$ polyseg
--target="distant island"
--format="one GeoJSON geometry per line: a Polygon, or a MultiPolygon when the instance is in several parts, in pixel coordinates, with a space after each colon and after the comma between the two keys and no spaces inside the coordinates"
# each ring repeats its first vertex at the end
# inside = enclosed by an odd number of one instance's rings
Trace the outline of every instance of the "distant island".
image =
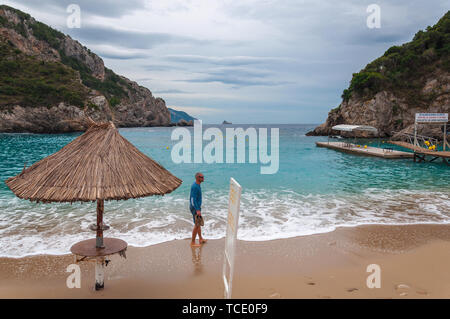
{"type": "MultiPolygon", "coordinates": [[[[341,104],[329,112],[327,121],[306,135],[330,135],[331,127],[338,124],[361,124],[374,126],[378,129],[380,137],[392,136],[394,132],[413,132],[415,113],[426,112],[449,112],[450,106],[450,10],[433,27],[429,27],[424,31],[418,31],[411,42],[402,45],[389,48],[382,56],[368,64],[362,71],[354,73],[349,87],[343,91],[341,104]]],[[[427,126],[420,129],[420,134],[438,137],[442,136],[439,127],[427,126]]]]}
{"type": "Polygon", "coordinates": [[[171,121],[172,125],[185,126],[193,126],[193,121],[197,119],[193,117],[183,111],[178,111],[171,108],[168,108],[169,111],[171,116],[171,121]]]}
{"type": "Polygon", "coordinates": [[[117,127],[172,126],[171,114],[162,98],[154,97],[150,90],[123,76],[118,75],[104,66],[103,60],[84,46],[70,37],[36,20],[26,13],[5,5],[0,5],[0,132],[17,132],[54,133],[80,131],[85,130],[83,109],[96,121],[112,120],[117,127]]]}
{"type": "Polygon", "coordinates": [[[232,124],[232,123],[225,120],[222,122],[222,125],[227,125],[232,124]]]}

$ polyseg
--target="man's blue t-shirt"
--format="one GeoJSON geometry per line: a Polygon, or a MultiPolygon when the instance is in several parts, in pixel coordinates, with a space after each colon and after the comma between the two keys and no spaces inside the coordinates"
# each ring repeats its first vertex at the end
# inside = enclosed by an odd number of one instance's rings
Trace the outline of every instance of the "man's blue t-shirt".
{"type": "Polygon", "coordinates": [[[201,210],[202,198],[201,188],[200,185],[195,182],[194,182],[191,187],[190,194],[190,208],[194,208],[196,210],[201,210]]]}

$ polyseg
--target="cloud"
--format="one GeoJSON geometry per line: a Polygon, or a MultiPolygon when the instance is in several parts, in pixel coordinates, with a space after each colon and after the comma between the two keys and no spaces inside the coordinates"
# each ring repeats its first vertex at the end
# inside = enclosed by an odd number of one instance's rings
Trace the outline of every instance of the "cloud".
{"type": "Polygon", "coordinates": [[[243,86],[273,86],[287,84],[291,82],[285,81],[276,81],[257,79],[252,80],[240,78],[232,75],[224,75],[220,76],[209,76],[195,79],[177,80],[180,81],[195,83],[208,83],[217,82],[225,84],[229,84],[236,89],[243,86]]]}
{"type": "Polygon", "coordinates": [[[144,32],[122,29],[117,29],[99,25],[95,26],[91,25],[76,29],[66,29],[65,31],[69,33],[73,37],[81,41],[97,44],[113,45],[124,48],[145,49],[153,48],[154,46],[161,45],[173,42],[178,43],[183,42],[193,44],[193,43],[202,42],[195,39],[183,36],[174,35],[166,33],[144,32]]]}
{"type": "Polygon", "coordinates": [[[288,58],[270,57],[244,56],[231,56],[225,57],[211,56],[189,55],[167,55],[166,59],[174,62],[183,63],[207,63],[216,65],[227,66],[239,66],[257,64],[271,63],[276,62],[284,62],[293,60],[288,58]]]}
{"type": "Polygon", "coordinates": [[[391,33],[393,32],[387,32],[381,29],[371,30],[368,29],[356,34],[352,38],[347,40],[347,44],[367,45],[374,44],[385,44],[390,45],[394,43],[403,42],[409,41],[408,34],[397,32],[391,33]]]}
{"type": "Polygon", "coordinates": [[[103,58],[121,60],[131,60],[147,58],[150,56],[147,52],[137,51],[131,51],[128,49],[126,50],[109,46],[99,45],[97,46],[90,46],[91,50],[95,52],[95,53],[103,58]]]}
{"type": "Polygon", "coordinates": [[[188,92],[183,90],[173,89],[168,89],[166,90],[155,90],[154,93],[159,94],[190,94],[193,92],[188,92]]]}
{"type": "Polygon", "coordinates": [[[223,113],[227,110],[210,107],[206,107],[186,106],[168,106],[166,107],[171,108],[178,111],[183,111],[191,115],[197,115],[195,116],[202,115],[209,115],[212,113],[223,113]]]}
{"type": "Polygon", "coordinates": [[[164,64],[145,64],[147,65],[142,65],[142,68],[146,70],[147,71],[164,71],[179,70],[184,69],[183,67],[179,66],[164,64]]]}
{"type": "Polygon", "coordinates": [[[97,50],[97,54],[103,58],[112,59],[124,60],[128,60],[139,59],[147,57],[147,55],[143,54],[128,54],[124,53],[124,54],[119,53],[115,53],[99,52],[97,50]]]}
{"type": "Polygon", "coordinates": [[[154,80],[154,78],[146,77],[142,78],[136,78],[135,81],[138,82],[149,82],[154,80]]]}
{"type": "Polygon", "coordinates": [[[273,86],[285,84],[290,83],[287,81],[280,81],[271,79],[272,72],[267,71],[263,70],[255,70],[243,68],[228,68],[222,68],[213,70],[208,72],[203,76],[195,78],[182,80],[177,81],[182,81],[194,83],[202,83],[217,82],[229,85],[232,85],[233,88],[238,88],[244,86],[273,86]]]}
{"type": "Polygon", "coordinates": [[[340,103],[342,90],[348,87],[353,73],[358,71],[393,45],[399,45],[410,40],[416,32],[436,23],[448,10],[448,0],[376,0],[381,9],[381,29],[369,29],[366,24],[368,15],[366,8],[374,0],[188,0],[6,0],[2,2],[28,12],[39,20],[70,35],[106,59],[105,64],[117,73],[142,82],[152,90],[164,95],[168,105],[209,105],[201,110],[205,112],[202,118],[221,123],[222,117],[238,122],[240,117],[291,123],[295,118],[304,123],[324,121],[329,110],[340,103]],[[66,28],[67,5],[75,2],[81,6],[82,29],[66,28]],[[226,109],[227,113],[215,116],[211,108],[226,109]],[[280,105],[293,105],[291,110],[281,110],[280,105]],[[259,113],[262,104],[267,111],[259,113]]]}
{"type": "Polygon", "coordinates": [[[118,18],[139,10],[144,10],[146,7],[146,0],[128,0],[124,1],[110,0],[75,0],[38,0],[15,0],[14,2],[25,6],[41,10],[53,11],[57,10],[65,13],[69,4],[76,4],[80,6],[82,16],[87,15],[92,15],[106,17],[118,18]]]}

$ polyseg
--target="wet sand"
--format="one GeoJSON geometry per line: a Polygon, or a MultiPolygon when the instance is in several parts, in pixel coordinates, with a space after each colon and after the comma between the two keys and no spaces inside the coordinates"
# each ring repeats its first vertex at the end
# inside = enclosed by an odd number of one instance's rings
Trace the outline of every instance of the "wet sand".
{"type": "MultiPolygon", "coordinates": [[[[450,225],[424,225],[382,226],[372,225],[365,226],[339,228],[333,232],[293,238],[259,242],[238,241],[235,274],[233,281],[233,298],[450,298],[450,225]],[[369,264],[378,264],[381,268],[381,288],[367,288],[366,281],[369,274],[366,270],[369,264]]],[[[66,280],[69,275],[65,268],[74,261],[73,255],[55,256],[35,256],[16,259],[0,258],[0,298],[223,298],[222,272],[224,240],[210,240],[202,248],[191,249],[188,239],[169,242],[143,248],[130,247],[127,251],[127,260],[115,255],[106,269],[105,289],[97,292],[93,290],[94,280],[94,262],[81,262],[81,288],[67,289],[66,280]]]]}

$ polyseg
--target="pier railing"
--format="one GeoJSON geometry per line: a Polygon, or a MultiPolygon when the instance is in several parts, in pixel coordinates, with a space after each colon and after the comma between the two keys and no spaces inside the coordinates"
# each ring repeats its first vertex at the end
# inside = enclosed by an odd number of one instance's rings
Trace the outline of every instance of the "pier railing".
{"type": "Polygon", "coordinates": [[[401,140],[409,143],[413,145],[416,137],[418,146],[424,148],[429,149],[430,146],[437,145],[439,144],[439,140],[435,138],[421,135],[418,134],[416,135],[409,133],[405,133],[393,132],[393,136],[395,133],[400,139],[401,140]]]}

